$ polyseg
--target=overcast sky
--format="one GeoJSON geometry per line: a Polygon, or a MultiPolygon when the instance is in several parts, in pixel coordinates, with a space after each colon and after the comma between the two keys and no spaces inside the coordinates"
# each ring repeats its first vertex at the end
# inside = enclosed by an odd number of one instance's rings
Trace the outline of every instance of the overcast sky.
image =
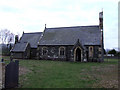
{"type": "Polygon", "coordinates": [[[22,35],[23,31],[26,33],[27,32],[42,32],[44,29],[46,23],[47,25],[47,27],[61,27],[78,26],[95,25],[99,25],[99,12],[103,10],[102,9],[103,7],[104,27],[104,47],[108,49],[117,48],[118,46],[118,1],[120,0],[0,0],[0,29],[6,29],[4,28],[11,30],[13,33],[18,34],[18,33],[22,35]]]}

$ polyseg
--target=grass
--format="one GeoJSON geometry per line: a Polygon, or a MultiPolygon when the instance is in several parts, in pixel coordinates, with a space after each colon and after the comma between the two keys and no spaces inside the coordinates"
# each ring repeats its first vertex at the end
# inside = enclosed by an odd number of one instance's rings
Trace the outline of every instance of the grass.
{"type": "MultiPolygon", "coordinates": [[[[19,72],[25,72],[24,74],[20,75],[19,80],[20,88],[118,88],[118,64],[117,59],[109,59],[108,61],[106,58],[104,63],[99,63],[89,62],[85,63],[75,62],[67,62],[55,61],[37,60],[20,60],[19,64],[21,69],[21,66],[23,69],[24,70],[19,72]]],[[[5,57],[6,59],[10,57],[5,57]]],[[[4,61],[7,62],[8,64],[8,61],[4,61]]]]}

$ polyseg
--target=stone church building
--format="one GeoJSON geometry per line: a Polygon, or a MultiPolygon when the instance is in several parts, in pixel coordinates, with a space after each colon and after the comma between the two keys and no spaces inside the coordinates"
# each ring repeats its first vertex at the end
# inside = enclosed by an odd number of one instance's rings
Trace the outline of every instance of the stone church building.
{"type": "Polygon", "coordinates": [[[79,62],[88,61],[103,61],[103,51],[104,47],[103,40],[103,12],[100,12],[99,17],[99,25],[83,26],[64,27],[48,28],[45,25],[45,28],[43,32],[31,33],[23,33],[23,34],[19,41],[17,36],[15,37],[16,39],[15,44],[11,51],[11,58],[30,59],[48,60],[52,60],[69,61],[81,61],[79,62]]]}

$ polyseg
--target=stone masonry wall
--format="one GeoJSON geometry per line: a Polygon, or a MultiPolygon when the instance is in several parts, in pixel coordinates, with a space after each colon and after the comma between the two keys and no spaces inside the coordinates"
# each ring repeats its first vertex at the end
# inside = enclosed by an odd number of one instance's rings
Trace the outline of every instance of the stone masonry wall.
{"type": "Polygon", "coordinates": [[[0,89],[4,88],[5,78],[5,63],[1,62],[0,63],[0,89]]]}
{"type": "Polygon", "coordinates": [[[68,61],[73,61],[74,58],[73,53],[74,53],[73,50],[73,46],[40,46],[38,47],[38,51],[39,55],[38,53],[38,59],[47,60],[45,59],[50,60],[55,60],[68,61]],[[60,47],[64,47],[65,49],[65,55],[64,56],[60,56],[59,53],[59,49],[60,47]],[[45,56],[46,55],[42,55],[42,48],[45,47],[47,48],[47,55],[45,56]]]}
{"type": "MultiPolygon", "coordinates": [[[[46,46],[38,46],[37,50],[38,54],[37,52],[37,58],[43,60],[59,60],[63,61],[61,60],[68,61],[74,61],[74,51],[73,47],[75,46],[69,45],[61,46],[57,45],[59,46],[55,45],[57,46],[48,45],[50,46],[44,45],[46,46]],[[61,47],[65,47],[65,56],[60,56],[59,53],[59,48],[61,47]],[[47,48],[47,55],[42,55],[42,49],[43,47],[47,48]]],[[[83,60],[85,57],[89,63],[90,62],[94,62],[95,60],[95,62],[99,60],[99,53],[100,51],[99,50],[100,46],[94,46],[90,45],[92,46],[87,45],[84,47],[85,49],[83,53],[83,60]],[[92,47],[92,57],[89,57],[89,53],[90,53],[89,47],[92,47]],[[85,56],[86,54],[86,57],[85,56]]]]}

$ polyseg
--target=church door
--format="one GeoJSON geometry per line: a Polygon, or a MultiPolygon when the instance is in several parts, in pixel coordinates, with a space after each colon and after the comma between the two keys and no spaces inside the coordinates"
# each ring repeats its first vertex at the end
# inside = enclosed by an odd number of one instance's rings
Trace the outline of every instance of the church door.
{"type": "Polygon", "coordinates": [[[77,47],[76,54],[76,61],[81,61],[81,50],[78,48],[77,47]]]}

